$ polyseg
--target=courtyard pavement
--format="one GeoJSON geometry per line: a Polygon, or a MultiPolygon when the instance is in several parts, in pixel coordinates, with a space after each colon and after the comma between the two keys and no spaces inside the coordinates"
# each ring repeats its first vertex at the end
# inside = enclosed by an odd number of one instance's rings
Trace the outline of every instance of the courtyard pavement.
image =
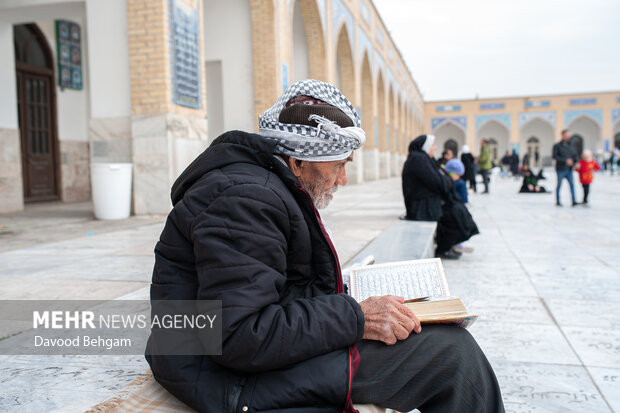
{"type": "MultiPolygon", "coordinates": [[[[520,182],[494,177],[489,195],[471,194],[469,208],[482,233],[467,243],[476,250],[457,261],[443,261],[452,294],[462,298],[470,311],[481,317],[470,329],[494,366],[508,412],[620,412],[620,205],[620,177],[598,174],[591,189],[591,207],[555,207],[553,194],[517,194],[520,182]]],[[[0,216],[0,299],[147,299],[153,261],[152,250],[164,223],[164,216],[146,216],[111,222],[93,221],[90,204],[57,204],[28,205],[26,212],[0,216]]],[[[81,412],[115,394],[148,368],[142,356],[0,356],[0,412],[81,412]]],[[[322,215],[331,231],[343,265],[404,213],[399,177],[341,188],[322,215]]],[[[548,189],[555,186],[554,171],[546,171],[548,189]]],[[[570,205],[567,187],[563,188],[563,204],[570,205]]]]}

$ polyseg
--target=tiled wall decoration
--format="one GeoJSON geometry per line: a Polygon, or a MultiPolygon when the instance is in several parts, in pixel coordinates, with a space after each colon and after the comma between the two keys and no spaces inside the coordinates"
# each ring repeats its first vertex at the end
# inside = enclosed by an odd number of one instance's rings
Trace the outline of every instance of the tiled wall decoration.
{"type": "Polygon", "coordinates": [[[564,111],[564,127],[566,127],[573,121],[578,118],[582,116],[586,116],[590,118],[596,122],[600,128],[602,125],[603,113],[601,109],[589,109],[587,110],[570,110],[564,111]]]}
{"type": "Polygon", "coordinates": [[[525,112],[519,114],[519,127],[520,129],[526,124],[533,119],[538,118],[548,122],[555,128],[556,122],[556,111],[548,111],[546,112],[525,112]]]}
{"type": "Polygon", "coordinates": [[[435,130],[444,123],[449,121],[454,123],[460,126],[466,130],[467,128],[467,119],[464,115],[459,117],[435,117],[431,118],[431,131],[435,130]]]}
{"type": "Polygon", "coordinates": [[[548,100],[529,100],[524,103],[524,107],[526,108],[530,108],[549,107],[550,105],[550,101],[548,100]]]}
{"type": "Polygon", "coordinates": [[[477,132],[482,125],[486,123],[491,120],[497,121],[505,126],[510,132],[511,128],[511,123],[510,114],[506,113],[504,114],[500,114],[478,115],[475,116],[475,128],[477,132]]]}
{"type": "Polygon", "coordinates": [[[577,99],[571,99],[570,101],[570,105],[581,105],[596,104],[597,101],[596,98],[581,98],[577,99]]]}

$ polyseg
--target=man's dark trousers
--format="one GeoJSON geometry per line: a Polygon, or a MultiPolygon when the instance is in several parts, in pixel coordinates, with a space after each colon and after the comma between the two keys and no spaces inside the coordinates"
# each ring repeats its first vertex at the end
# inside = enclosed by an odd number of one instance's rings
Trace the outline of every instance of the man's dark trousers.
{"type": "Polygon", "coordinates": [[[504,409],[499,386],[493,370],[482,351],[467,330],[459,327],[447,325],[425,325],[420,334],[412,333],[410,337],[391,346],[386,345],[382,342],[365,340],[357,344],[362,360],[353,383],[352,400],[356,403],[364,404],[369,403],[406,412],[416,408],[425,413],[454,413],[458,412],[479,413],[503,413],[504,409]]]}
{"type": "Polygon", "coordinates": [[[567,179],[570,187],[572,202],[574,204],[576,203],[574,187],[573,178],[573,173],[572,168],[565,168],[557,171],[556,201],[557,204],[560,204],[560,192],[561,186],[563,179],[567,179]]]}
{"type": "Polygon", "coordinates": [[[480,172],[481,176],[482,175],[484,187],[485,187],[484,193],[489,193],[489,175],[491,170],[483,169],[481,169],[480,172]]]}

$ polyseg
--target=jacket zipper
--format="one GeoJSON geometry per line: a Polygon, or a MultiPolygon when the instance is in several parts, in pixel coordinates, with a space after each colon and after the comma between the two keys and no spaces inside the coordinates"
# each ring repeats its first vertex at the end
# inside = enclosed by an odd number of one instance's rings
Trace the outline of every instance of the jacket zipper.
{"type": "Polygon", "coordinates": [[[228,411],[228,413],[236,413],[238,409],[238,405],[240,396],[243,388],[246,381],[246,377],[242,377],[240,381],[234,386],[233,391],[230,398],[230,403],[228,411]]]}
{"type": "MultiPolygon", "coordinates": [[[[327,241],[334,256],[336,261],[336,267],[338,280],[337,281],[337,293],[343,293],[344,289],[339,261],[337,253],[333,244],[323,225],[322,221],[318,212],[312,201],[312,199],[306,191],[301,186],[297,186],[308,198],[312,207],[322,233],[327,241]]],[[[346,413],[350,400],[352,381],[352,361],[351,348],[349,345],[348,350],[348,367],[349,371],[348,376],[348,384],[347,395],[344,406],[343,413],[346,413]]]]}

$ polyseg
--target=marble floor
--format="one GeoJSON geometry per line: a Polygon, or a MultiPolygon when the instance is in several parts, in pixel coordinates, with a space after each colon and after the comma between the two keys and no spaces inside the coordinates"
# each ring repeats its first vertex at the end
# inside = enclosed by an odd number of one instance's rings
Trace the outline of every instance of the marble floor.
{"type": "MultiPolygon", "coordinates": [[[[470,329],[493,365],[502,389],[507,411],[523,413],[570,412],[620,412],[620,254],[620,176],[598,175],[591,188],[590,207],[556,207],[553,194],[516,194],[521,183],[508,179],[494,178],[489,195],[470,194],[470,210],[482,232],[467,243],[475,249],[457,261],[443,261],[452,293],[462,298],[471,312],[481,317],[470,329]]],[[[163,225],[164,217],[133,217],[123,222],[107,223],[92,220],[88,204],[39,204],[20,214],[0,216],[0,299],[148,299],[148,288],[153,262],[152,250],[163,225]]],[[[81,412],[115,394],[148,367],[142,356],[0,356],[0,412],[81,412]]],[[[343,265],[404,213],[399,177],[369,183],[340,188],[331,205],[321,214],[330,230],[343,265]]],[[[556,184],[553,171],[546,172],[548,189],[556,184]]],[[[570,205],[568,188],[563,187],[563,204],[570,205]]]]}

